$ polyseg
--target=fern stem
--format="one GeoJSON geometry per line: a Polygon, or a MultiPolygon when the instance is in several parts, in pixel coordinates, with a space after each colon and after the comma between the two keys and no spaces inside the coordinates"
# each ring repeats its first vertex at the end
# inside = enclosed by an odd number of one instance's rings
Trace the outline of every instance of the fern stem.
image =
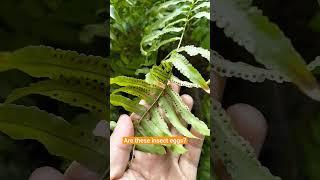
{"type": "Polygon", "coordinates": [[[194,6],[197,2],[198,1],[193,1],[191,6],[187,14],[187,21],[185,23],[184,28],[181,35],[179,42],[179,43],[176,49],[179,49],[182,43],[182,41],[184,37],[185,32],[188,25],[190,19],[190,15],[194,6]]]}

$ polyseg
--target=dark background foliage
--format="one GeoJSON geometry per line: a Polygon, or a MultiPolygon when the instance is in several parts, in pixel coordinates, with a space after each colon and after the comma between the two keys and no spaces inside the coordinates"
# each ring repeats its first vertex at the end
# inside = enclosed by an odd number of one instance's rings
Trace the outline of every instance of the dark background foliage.
{"type": "MultiPolygon", "coordinates": [[[[0,51],[10,51],[30,45],[45,45],[68,50],[74,50],[85,54],[98,55],[106,57],[109,49],[105,38],[93,37],[90,42],[84,42],[83,39],[86,32],[86,25],[103,23],[106,19],[107,15],[105,8],[108,7],[103,0],[93,0],[89,2],[84,0],[1,0],[0,5],[0,51]]],[[[31,173],[35,169],[42,166],[52,166],[62,170],[67,167],[69,162],[59,157],[53,156],[49,154],[42,144],[32,140],[24,140],[16,141],[1,133],[0,136],[0,179],[25,180],[31,173]]],[[[15,103],[30,106],[36,106],[51,113],[61,116],[75,124],[80,126],[89,119],[94,125],[99,119],[92,114],[79,108],[75,108],[68,105],[43,96],[28,96],[15,103]]],[[[19,87],[24,87],[36,80],[21,72],[14,70],[0,73],[0,103],[4,102],[5,99],[12,90],[19,87]]],[[[87,121],[84,125],[88,126],[87,121]]]]}
{"type": "MultiPolygon", "coordinates": [[[[303,95],[297,88],[290,84],[277,84],[270,81],[266,81],[262,83],[253,83],[235,78],[228,78],[223,101],[224,106],[227,107],[235,103],[246,103],[256,107],[263,113],[268,122],[268,135],[261,154],[260,159],[264,165],[268,167],[272,173],[281,177],[285,180],[314,180],[320,178],[319,170],[320,166],[318,153],[320,148],[319,139],[319,116],[320,104],[303,95]]],[[[294,0],[254,0],[254,4],[259,7],[270,20],[278,25],[292,42],[297,51],[302,55],[307,62],[311,61],[320,54],[320,20],[319,16],[320,10],[319,5],[316,0],[308,0],[304,1],[294,0]]],[[[214,48],[226,58],[231,60],[242,61],[259,66],[245,49],[237,45],[231,40],[225,37],[222,31],[213,25],[215,35],[214,48]]]]}

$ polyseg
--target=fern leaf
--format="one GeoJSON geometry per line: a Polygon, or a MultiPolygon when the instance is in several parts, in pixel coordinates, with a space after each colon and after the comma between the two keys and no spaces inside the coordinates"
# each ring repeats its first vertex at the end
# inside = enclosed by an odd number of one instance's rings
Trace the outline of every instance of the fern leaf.
{"type": "Polygon", "coordinates": [[[210,13],[208,12],[199,12],[197,13],[193,16],[189,19],[197,18],[195,19],[205,18],[209,20],[210,20],[210,13]]]}
{"type": "Polygon", "coordinates": [[[150,71],[146,76],[146,80],[148,83],[156,85],[160,87],[165,87],[168,82],[169,77],[170,79],[172,69],[172,65],[168,63],[163,62],[158,66],[154,65],[150,71]]]}
{"type": "Polygon", "coordinates": [[[106,91],[102,88],[88,82],[81,82],[80,80],[68,79],[62,79],[58,80],[46,80],[42,81],[32,84],[28,87],[19,88],[14,90],[6,99],[6,103],[11,103],[25,96],[32,94],[37,94],[51,97],[52,98],[69,104],[75,106],[81,107],[90,111],[95,112],[101,114],[105,117],[107,115],[106,104],[106,99],[105,95],[106,91]]]}
{"type": "Polygon", "coordinates": [[[210,7],[210,2],[202,2],[197,5],[196,6],[193,10],[194,11],[198,11],[200,9],[205,8],[209,9],[210,7]]]}
{"type": "Polygon", "coordinates": [[[165,113],[166,118],[178,131],[179,132],[183,135],[190,138],[196,138],[180,121],[176,113],[177,112],[174,112],[173,108],[169,101],[170,101],[169,99],[165,97],[161,97],[159,100],[159,104],[161,108],[165,113]]]}
{"type": "Polygon", "coordinates": [[[153,92],[146,90],[148,89],[137,87],[132,86],[128,86],[126,87],[122,87],[111,92],[113,93],[113,94],[121,92],[124,92],[138,97],[142,99],[146,100],[147,103],[153,102],[154,101],[156,97],[153,96],[156,94],[152,94],[153,92]]]}
{"type": "Polygon", "coordinates": [[[208,6],[208,2],[205,3],[201,1],[187,0],[189,1],[168,1],[158,6],[153,10],[151,10],[152,13],[157,14],[158,17],[154,23],[145,28],[145,34],[142,40],[140,45],[140,49],[143,55],[149,56],[156,51],[161,47],[168,44],[179,40],[179,47],[187,26],[192,19],[198,19],[204,17],[210,18],[209,15],[210,15],[208,6]],[[183,34],[178,36],[176,34],[181,32],[183,34]],[[201,13],[196,11],[201,10],[201,13]],[[174,8],[170,7],[174,6],[174,8]]]}
{"type": "Polygon", "coordinates": [[[206,82],[198,71],[198,70],[193,67],[183,55],[176,53],[171,55],[170,59],[166,60],[166,61],[170,62],[185,76],[192,82],[195,84],[196,84],[205,90],[208,90],[209,88],[206,82]]]}
{"type": "Polygon", "coordinates": [[[298,85],[298,87],[313,99],[320,100],[320,91],[315,79],[307,69],[304,61],[297,51],[294,48],[291,43],[277,26],[269,21],[266,17],[262,15],[261,11],[256,8],[251,6],[251,1],[245,0],[216,0],[213,8],[213,12],[215,15],[214,19],[218,27],[223,28],[226,35],[230,37],[240,45],[244,46],[249,52],[253,54],[256,60],[260,62],[287,77],[293,82],[298,85]]]}
{"type": "Polygon", "coordinates": [[[201,88],[199,85],[185,81],[183,81],[172,75],[170,79],[171,82],[180,86],[182,86],[190,88],[201,88]]]}
{"type": "Polygon", "coordinates": [[[258,180],[279,180],[281,178],[275,177],[271,174],[267,168],[263,167],[257,159],[256,159],[254,151],[247,141],[246,141],[240,136],[237,133],[232,127],[230,120],[226,113],[222,108],[220,103],[213,99],[212,109],[213,108],[212,114],[213,118],[213,131],[214,135],[213,146],[214,147],[213,151],[219,159],[223,160],[228,172],[234,180],[258,180]]]}
{"type": "Polygon", "coordinates": [[[71,160],[75,160],[85,165],[89,168],[100,173],[107,169],[107,146],[104,139],[97,137],[93,137],[92,132],[85,132],[73,127],[67,122],[61,118],[38,109],[34,107],[27,107],[18,105],[6,104],[0,104],[0,130],[14,139],[33,139],[38,141],[45,145],[45,146],[51,154],[64,157],[71,160]]]}
{"type": "Polygon", "coordinates": [[[165,136],[165,135],[149,118],[145,118],[143,119],[142,119],[140,123],[142,127],[143,128],[144,128],[148,136],[154,136],[152,135],[159,136],[165,136]]]}
{"type": "Polygon", "coordinates": [[[206,49],[200,47],[196,47],[192,45],[190,45],[188,46],[181,47],[176,51],[178,52],[180,52],[184,51],[191,56],[195,56],[199,54],[200,55],[204,58],[210,62],[210,51],[206,49]]]}
{"type": "Polygon", "coordinates": [[[171,135],[171,132],[170,132],[168,127],[165,121],[161,115],[158,109],[157,108],[157,107],[153,108],[152,107],[151,112],[152,118],[151,119],[157,127],[161,130],[164,135],[169,136],[171,135]]]}
{"type": "Polygon", "coordinates": [[[110,97],[110,103],[115,106],[120,106],[124,108],[126,110],[130,112],[133,112],[138,114],[141,115],[143,114],[145,110],[143,106],[133,101],[132,100],[121,95],[111,94],[110,97]]]}
{"type": "MultiPolygon", "coordinates": [[[[159,137],[168,136],[158,128],[150,119],[144,118],[146,119],[142,119],[140,123],[142,127],[145,131],[148,136],[155,136],[159,137]]],[[[165,146],[169,148],[173,153],[178,154],[182,154],[188,151],[182,146],[184,145],[172,144],[163,144],[163,146],[165,146]]]]}
{"type": "Polygon", "coordinates": [[[252,82],[262,82],[267,79],[275,81],[279,83],[285,82],[289,82],[289,79],[281,75],[273,70],[270,70],[262,68],[255,67],[242,62],[232,62],[223,58],[222,56],[217,53],[217,52],[213,51],[212,56],[214,60],[211,63],[215,72],[217,72],[220,76],[227,77],[236,77],[251,81],[252,82]]]}
{"type": "MultiPolygon", "coordinates": [[[[166,16],[164,16],[164,18],[159,19],[159,20],[150,26],[146,28],[148,32],[149,30],[150,32],[154,30],[161,29],[165,27],[169,27],[165,25],[167,24],[167,23],[174,19],[178,16],[182,14],[182,13],[186,13],[186,11],[181,9],[176,9],[175,11],[166,16]]],[[[179,21],[184,21],[180,19],[179,19],[174,22],[179,21]]]]}
{"type": "MultiPolygon", "coordinates": [[[[147,46],[155,47],[151,45],[152,41],[153,41],[168,33],[176,33],[181,32],[185,29],[184,28],[178,27],[170,27],[160,30],[153,31],[151,34],[149,34],[143,38],[141,42],[140,49],[143,55],[148,56],[150,55],[150,50],[144,48],[147,46]]],[[[152,48],[152,51],[154,51],[154,48],[152,48]]],[[[168,44],[166,43],[160,43],[163,44],[168,44]]],[[[172,39],[171,42],[173,41],[172,39]]],[[[164,41],[167,42],[169,41],[164,41]]]]}
{"type": "Polygon", "coordinates": [[[15,51],[11,53],[0,53],[0,71],[5,71],[11,69],[17,69],[22,71],[32,76],[37,77],[48,77],[52,79],[57,79],[61,77],[74,78],[78,78],[85,79],[101,83],[102,84],[106,84],[106,78],[108,65],[106,59],[101,57],[91,56],[87,56],[83,54],[79,54],[74,51],[66,51],[58,49],[54,49],[50,47],[40,46],[30,46],[15,51]]]}
{"type": "Polygon", "coordinates": [[[171,6],[175,6],[180,3],[191,2],[193,1],[189,0],[169,0],[171,1],[167,1],[161,4],[160,6],[156,7],[157,11],[164,10],[162,9],[167,9],[171,6]]]}
{"type": "MultiPolygon", "coordinates": [[[[116,76],[118,77],[110,78],[110,84],[116,84],[120,86],[131,86],[139,88],[147,89],[151,89],[149,91],[158,89],[158,87],[154,85],[148,83],[143,80],[130,77],[122,76],[116,76]]],[[[150,93],[152,92],[147,92],[150,93]]]]}
{"type": "MultiPolygon", "coordinates": [[[[164,147],[160,145],[156,144],[136,144],[135,146],[137,150],[141,150],[139,151],[150,153],[162,155],[166,154],[166,151],[164,147]]],[[[137,131],[136,135],[139,136],[147,137],[148,135],[148,134],[145,129],[141,126],[140,126],[136,128],[137,130],[137,131]]]]}
{"type": "Polygon", "coordinates": [[[172,105],[175,106],[176,111],[179,112],[179,113],[184,120],[189,124],[198,132],[206,136],[210,136],[210,130],[204,122],[199,120],[197,117],[192,114],[188,108],[183,102],[179,95],[170,88],[167,88],[166,91],[167,93],[173,101],[172,100],[172,105]]]}
{"type": "Polygon", "coordinates": [[[134,146],[136,147],[136,149],[143,152],[155,154],[162,155],[166,154],[166,151],[164,147],[160,145],[156,144],[138,144],[134,146]]]}
{"type": "Polygon", "coordinates": [[[171,37],[173,38],[166,39],[162,41],[153,43],[153,45],[147,50],[147,54],[149,54],[156,51],[161,47],[165,45],[173,42],[178,41],[182,38],[178,37],[171,37]]]}

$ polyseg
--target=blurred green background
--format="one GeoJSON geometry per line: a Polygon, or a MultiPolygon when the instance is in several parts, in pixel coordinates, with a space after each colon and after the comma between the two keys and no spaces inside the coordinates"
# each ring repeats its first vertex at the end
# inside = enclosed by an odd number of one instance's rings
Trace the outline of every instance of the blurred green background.
{"type": "MultiPolygon", "coordinates": [[[[254,106],[260,110],[267,119],[269,128],[267,138],[261,153],[260,159],[263,165],[267,166],[273,174],[280,176],[283,180],[316,180],[320,179],[320,111],[320,104],[310,99],[300,92],[296,87],[291,84],[277,84],[270,81],[266,81],[262,83],[253,83],[235,78],[228,78],[223,104],[227,107],[235,103],[246,103],[254,106]]],[[[253,0],[253,4],[263,10],[264,15],[268,17],[272,22],[276,23],[285,34],[292,42],[294,46],[307,62],[313,61],[315,57],[320,55],[320,9],[317,0],[307,0],[303,1],[297,0],[253,0]]],[[[243,48],[237,45],[231,40],[225,37],[223,32],[219,29],[214,27],[216,29],[215,34],[216,38],[214,42],[215,49],[227,59],[239,61],[240,60],[250,64],[257,65],[252,56],[243,48]]]]}
{"type": "MultiPolygon", "coordinates": [[[[74,50],[82,53],[102,56],[106,57],[109,51],[108,44],[105,36],[107,32],[105,24],[108,14],[106,10],[108,6],[106,1],[100,0],[93,0],[89,1],[85,0],[0,0],[0,51],[10,51],[30,45],[46,45],[67,50],[74,50]]],[[[25,140],[15,141],[0,132],[0,179],[26,180],[34,169],[43,166],[52,166],[61,170],[65,169],[69,163],[67,160],[49,154],[42,144],[32,140],[25,140]]],[[[63,117],[74,125],[80,126],[84,125],[94,127],[99,119],[94,115],[80,108],[76,108],[49,98],[42,96],[33,95],[23,98],[15,103],[30,106],[38,106],[39,108],[63,117]]],[[[26,86],[35,80],[24,73],[14,70],[0,73],[0,103],[4,102],[5,99],[13,89],[26,86]]]]}

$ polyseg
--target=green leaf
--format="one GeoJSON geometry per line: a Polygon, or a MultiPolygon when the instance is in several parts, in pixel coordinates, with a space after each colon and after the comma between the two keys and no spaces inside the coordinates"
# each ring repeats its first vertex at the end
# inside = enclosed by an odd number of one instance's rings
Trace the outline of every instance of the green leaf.
{"type": "Polygon", "coordinates": [[[191,83],[187,81],[183,81],[176,77],[172,75],[170,79],[171,82],[177,85],[186,87],[191,88],[202,88],[198,85],[193,83],[191,83]]]}
{"type": "Polygon", "coordinates": [[[124,92],[138,97],[142,99],[146,100],[147,103],[152,102],[155,100],[155,92],[153,92],[147,89],[139,87],[129,86],[125,86],[127,87],[122,87],[117,89],[111,92],[113,93],[113,94],[121,92],[124,92]]]}
{"type": "Polygon", "coordinates": [[[288,82],[290,80],[277,72],[273,70],[255,67],[251,65],[241,62],[232,62],[223,58],[222,56],[217,53],[217,52],[213,51],[212,55],[213,61],[211,61],[212,66],[214,71],[221,76],[226,77],[236,77],[251,81],[252,82],[262,82],[266,80],[266,79],[275,81],[279,83],[288,82]]]}
{"type": "MultiPolygon", "coordinates": [[[[156,144],[137,144],[136,143],[135,148],[138,150],[149,153],[157,154],[162,155],[166,154],[166,151],[164,147],[160,145],[156,144]]],[[[136,137],[137,136],[141,136],[145,137],[149,135],[148,134],[145,129],[141,126],[137,127],[136,137]]]]}
{"type": "Polygon", "coordinates": [[[110,97],[110,103],[115,106],[120,106],[122,107],[126,110],[130,112],[134,112],[138,114],[138,115],[142,115],[143,114],[145,110],[143,106],[133,101],[132,100],[121,95],[111,94],[110,97]]]}
{"type": "Polygon", "coordinates": [[[130,86],[140,88],[147,89],[151,90],[150,89],[156,90],[158,87],[154,85],[150,84],[143,80],[130,77],[122,76],[118,76],[110,79],[110,84],[116,84],[120,86],[130,86]]]}
{"type": "MultiPolygon", "coordinates": [[[[157,39],[158,39],[162,36],[169,33],[176,33],[181,32],[185,29],[181,27],[169,27],[161,30],[157,30],[143,37],[143,38],[140,44],[140,49],[143,55],[148,56],[150,55],[150,50],[149,50],[145,48],[151,44],[151,43],[157,39]]],[[[174,38],[167,41],[165,41],[159,44],[166,44],[169,42],[177,41],[176,40],[176,38],[174,38]]],[[[153,52],[154,50],[154,48],[150,48],[152,49],[153,52]]],[[[151,47],[153,47],[152,45],[151,47]]]]}
{"type": "Polygon", "coordinates": [[[193,15],[191,19],[196,18],[196,19],[205,18],[209,20],[210,20],[210,13],[205,11],[206,12],[199,12],[194,15],[194,17],[193,15]]]}
{"type": "Polygon", "coordinates": [[[254,55],[255,59],[270,68],[280,73],[284,76],[289,78],[293,82],[299,86],[301,90],[313,99],[320,100],[320,91],[315,78],[312,75],[307,69],[306,64],[302,57],[294,48],[290,41],[277,26],[269,21],[266,17],[262,15],[261,11],[255,7],[250,6],[251,1],[247,0],[216,0],[213,9],[214,19],[218,27],[223,28],[226,35],[230,37],[240,45],[244,46],[248,51],[254,55]]]}
{"type": "MultiPolygon", "coordinates": [[[[167,134],[167,133],[162,131],[162,129],[158,126],[156,125],[159,123],[155,123],[155,121],[148,118],[143,118],[140,123],[142,127],[145,131],[147,136],[156,136],[158,137],[171,136],[171,133],[167,134]]],[[[182,154],[188,151],[182,146],[184,145],[178,144],[163,144],[163,146],[165,146],[169,148],[173,153],[178,154],[182,154]]],[[[162,121],[162,122],[166,123],[163,121],[162,121]]]]}
{"type": "Polygon", "coordinates": [[[71,79],[61,79],[59,80],[46,80],[42,81],[32,84],[28,87],[19,88],[14,90],[6,99],[6,103],[11,103],[25,96],[32,94],[37,94],[51,97],[52,98],[69,104],[75,106],[81,107],[90,111],[98,113],[104,115],[102,116],[107,116],[107,111],[106,104],[107,106],[106,88],[98,86],[92,83],[87,82],[83,82],[79,80],[71,79]]]}
{"type": "Polygon", "coordinates": [[[0,130],[14,139],[33,139],[38,141],[45,145],[45,146],[51,154],[64,157],[71,160],[75,160],[85,165],[89,168],[100,173],[106,170],[108,165],[107,162],[108,157],[107,152],[107,145],[104,139],[93,136],[92,132],[85,132],[72,126],[66,121],[61,118],[38,109],[34,107],[27,107],[18,105],[6,104],[0,104],[0,130]]]}
{"type": "Polygon", "coordinates": [[[161,108],[165,113],[164,113],[167,119],[177,130],[179,132],[183,135],[190,138],[197,138],[185,127],[183,125],[180,121],[175,111],[174,111],[172,106],[169,101],[171,101],[165,97],[161,97],[159,100],[159,104],[161,108]]]}
{"type": "Polygon", "coordinates": [[[176,53],[175,53],[171,55],[170,59],[166,60],[166,61],[170,62],[185,76],[192,82],[195,84],[196,84],[205,90],[208,90],[209,88],[206,82],[197,69],[194,68],[188,61],[185,57],[180,54],[176,53]]]}
{"type": "Polygon", "coordinates": [[[171,135],[171,132],[170,132],[168,127],[165,121],[161,115],[158,109],[157,108],[157,107],[151,109],[151,117],[152,115],[151,119],[156,126],[161,130],[164,135],[169,136],[171,135]]]}
{"type": "Polygon", "coordinates": [[[184,120],[189,124],[198,132],[206,136],[210,136],[210,130],[204,122],[199,120],[197,117],[192,114],[190,110],[182,100],[180,96],[170,88],[166,88],[166,91],[172,101],[171,105],[175,106],[176,111],[179,112],[179,113],[184,120]]]}
{"type": "Polygon", "coordinates": [[[204,58],[210,62],[210,51],[206,49],[200,47],[196,47],[193,45],[187,45],[189,46],[184,46],[179,48],[177,51],[177,52],[181,52],[183,51],[187,52],[190,56],[195,56],[199,54],[200,55],[204,58]]]}
{"type": "Polygon", "coordinates": [[[54,49],[50,47],[40,46],[30,46],[17,50],[13,52],[4,52],[0,53],[0,71],[5,71],[11,69],[17,69],[22,71],[34,77],[48,77],[52,79],[57,79],[62,77],[73,78],[85,79],[104,84],[108,81],[106,80],[108,69],[107,60],[101,57],[93,56],[87,56],[83,54],[79,54],[74,51],[66,51],[58,49],[54,49]]]}
{"type": "Polygon", "coordinates": [[[155,154],[162,155],[166,154],[166,151],[164,147],[160,145],[156,144],[137,144],[136,143],[135,148],[138,150],[143,152],[155,154]]]}

